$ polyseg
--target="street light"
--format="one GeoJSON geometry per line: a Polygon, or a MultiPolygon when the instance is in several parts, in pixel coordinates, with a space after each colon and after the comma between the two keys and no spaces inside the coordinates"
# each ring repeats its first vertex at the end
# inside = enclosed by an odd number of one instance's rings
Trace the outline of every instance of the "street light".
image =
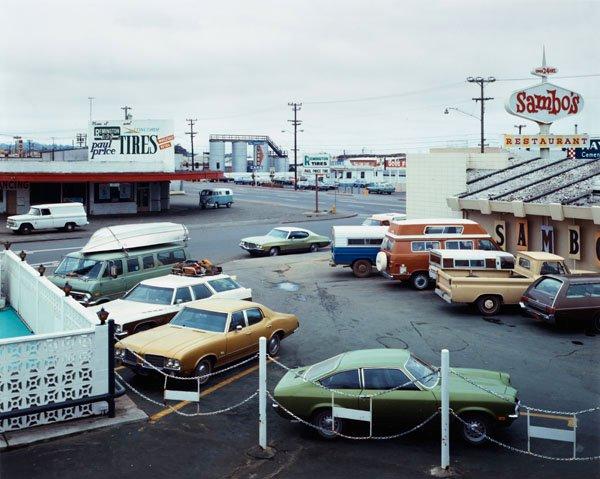
{"type": "Polygon", "coordinates": [[[472,83],[477,83],[480,87],[480,97],[473,98],[474,101],[481,103],[480,107],[481,107],[480,121],[481,125],[481,153],[484,153],[484,145],[485,141],[484,130],[484,105],[485,101],[492,100],[494,97],[484,97],[484,85],[487,83],[491,83],[496,81],[495,77],[489,76],[485,79],[480,76],[474,77],[467,77],[467,82],[472,83]]]}
{"type": "Polygon", "coordinates": [[[463,114],[469,116],[478,120],[480,120],[480,117],[477,116],[467,112],[455,107],[446,107],[444,110],[444,114],[449,114],[451,109],[452,110],[453,110],[463,114]]]}

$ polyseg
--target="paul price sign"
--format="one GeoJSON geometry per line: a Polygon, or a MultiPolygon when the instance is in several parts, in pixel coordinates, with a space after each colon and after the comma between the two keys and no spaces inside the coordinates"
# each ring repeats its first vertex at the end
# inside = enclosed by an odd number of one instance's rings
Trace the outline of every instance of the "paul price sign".
{"type": "Polygon", "coordinates": [[[313,156],[305,155],[303,165],[305,174],[328,174],[330,170],[330,159],[329,155],[317,155],[313,156]]]}

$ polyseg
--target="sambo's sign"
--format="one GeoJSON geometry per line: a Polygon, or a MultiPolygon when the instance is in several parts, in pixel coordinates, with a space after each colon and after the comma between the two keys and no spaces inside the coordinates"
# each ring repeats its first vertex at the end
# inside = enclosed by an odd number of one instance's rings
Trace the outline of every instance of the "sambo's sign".
{"type": "Polygon", "coordinates": [[[543,124],[550,124],[557,120],[570,116],[575,115],[582,111],[584,104],[583,99],[580,94],[574,92],[546,82],[527,88],[515,91],[511,95],[505,105],[507,111],[512,114],[518,116],[543,124]]]}

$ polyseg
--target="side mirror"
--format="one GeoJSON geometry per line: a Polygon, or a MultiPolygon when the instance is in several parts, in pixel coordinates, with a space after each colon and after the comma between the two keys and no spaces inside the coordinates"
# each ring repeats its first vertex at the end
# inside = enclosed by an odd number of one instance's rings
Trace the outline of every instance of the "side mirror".
{"type": "Polygon", "coordinates": [[[176,300],[176,303],[179,304],[183,303],[183,300],[180,298],[176,300]]]}
{"type": "Polygon", "coordinates": [[[238,332],[242,330],[243,329],[241,325],[237,324],[239,325],[237,325],[235,330],[238,332]]]}

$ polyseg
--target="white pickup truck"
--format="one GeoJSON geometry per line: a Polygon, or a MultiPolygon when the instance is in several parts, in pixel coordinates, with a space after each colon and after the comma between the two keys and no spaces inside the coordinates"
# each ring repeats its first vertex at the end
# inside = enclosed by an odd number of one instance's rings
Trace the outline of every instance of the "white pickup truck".
{"type": "Polygon", "coordinates": [[[570,274],[582,273],[582,271],[570,271],[562,257],[553,254],[542,252],[519,252],[516,256],[516,263],[514,269],[508,270],[438,270],[435,293],[449,303],[474,303],[482,315],[489,316],[497,314],[500,310],[503,304],[518,304],[522,295],[531,283],[544,274],[570,274]]]}

